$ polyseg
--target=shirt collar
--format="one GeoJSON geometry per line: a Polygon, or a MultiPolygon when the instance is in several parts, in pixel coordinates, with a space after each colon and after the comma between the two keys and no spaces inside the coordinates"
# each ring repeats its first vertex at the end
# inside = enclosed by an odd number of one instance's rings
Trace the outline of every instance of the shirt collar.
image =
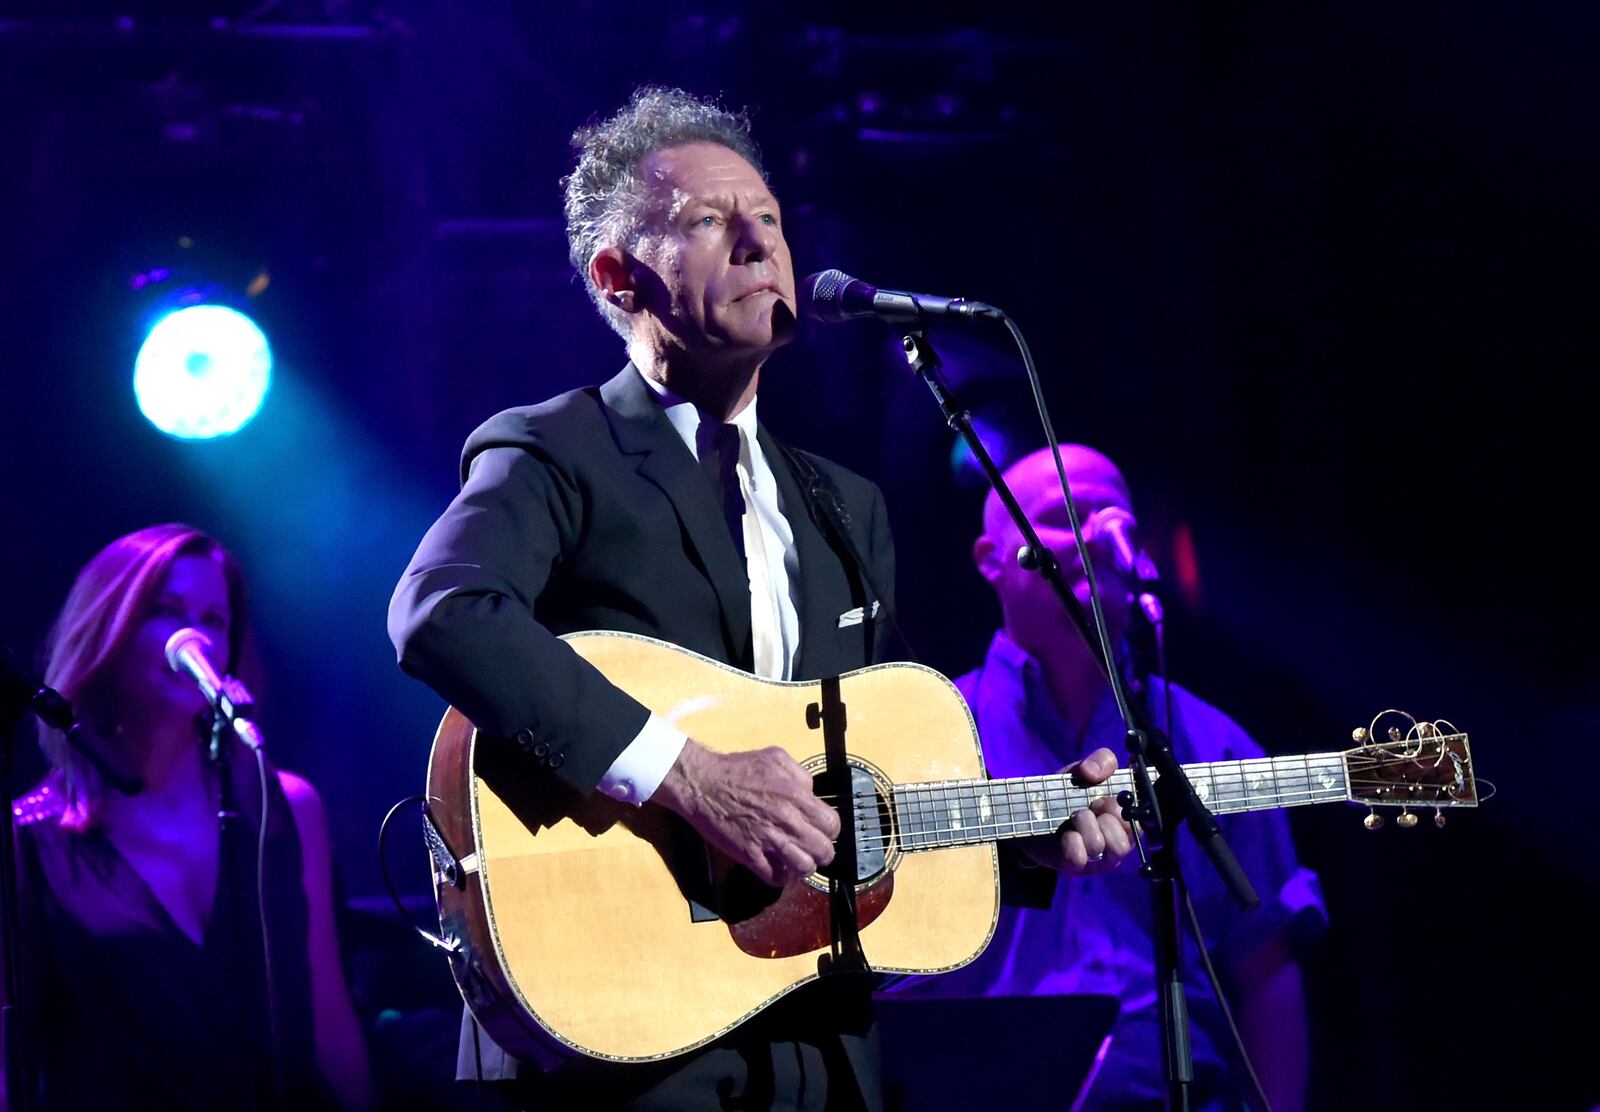
{"type": "Polygon", "coordinates": [[[1077,759],[1096,746],[1096,739],[1115,737],[1121,730],[1115,701],[1108,688],[1102,691],[1092,715],[1090,725],[1083,740],[1070,736],[1066,724],[1057,710],[1040,663],[1023,649],[1001,627],[994,635],[985,662],[980,699],[986,712],[999,714],[1044,745],[1063,762],[1077,759]]]}
{"type": "MultiPolygon", "coordinates": [[[[635,369],[662,407],[665,416],[697,460],[701,457],[696,437],[703,422],[721,423],[703,412],[693,403],[672,392],[667,386],[657,381],[635,366],[635,369]]],[[[757,432],[757,399],[752,398],[749,404],[729,422],[740,429],[742,442],[741,455],[747,457],[753,456],[757,432]]]]}

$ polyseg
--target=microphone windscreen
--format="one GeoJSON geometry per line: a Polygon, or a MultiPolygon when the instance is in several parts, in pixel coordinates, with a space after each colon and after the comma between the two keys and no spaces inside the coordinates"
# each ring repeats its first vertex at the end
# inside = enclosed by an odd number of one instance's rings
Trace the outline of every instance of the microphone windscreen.
{"type": "Polygon", "coordinates": [[[165,653],[169,666],[175,671],[183,671],[181,658],[185,648],[195,647],[201,656],[209,660],[209,651],[212,647],[212,640],[200,630],[191,627],[178,630],[169,638],[165,646],[165,653]]]}
{"type": "Polygon", "coordinates": [[[840,323],[850,318],[844,310],[843,305],[845,288],[856,280],[838,269],[829,269],[809,275],[802,284],[801,308],[803,313],[812,319],[826,323],[840,323]]]}
{"type": "Polygon", "coordinates": [[[1105,538],[1114,557],[1117,568],[1124,575],[1134,574],[1140,554],[1132,535],[1137,528],[1136,520],[1130,511],[1120,506],[1106,506],[1092,514],[1084,526],[1086,534],[1092,538],[1105,538]]]}

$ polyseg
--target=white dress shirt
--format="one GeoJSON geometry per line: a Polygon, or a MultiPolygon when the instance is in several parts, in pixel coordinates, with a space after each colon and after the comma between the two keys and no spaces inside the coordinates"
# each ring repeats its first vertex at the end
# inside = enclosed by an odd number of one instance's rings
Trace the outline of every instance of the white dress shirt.
{"type": "MultiPolygon", "coordinates": [[[[766,623],[755,636],[773,644],[769,661],[757,660],[757,672],[775,680],[791,678],[799,636],[798,607],[794,596],[798,573],[798,559],[792,528],[781,510],[776,482],[757,436],[756,402],[754,398],[730,423],[740,430],[739,481],[746,500],[745,534],[748,566],[759,573],[750,575],[753,593],[765,578],[771,593],[765,598],[751,597],[752,630],[766,623]],[[750,541],[759,533],[761,553],[750,553],[750,541]]],[[[638,805],[649,799],[678,758],[688,737],[672,723],[653,713],[634,740],[623,750],[599,781],[598,790],[614,798],[638,805]]],[[[664,408],[664,413],[698,462],[700,455],[701,426],[722,424],[646,375],[640,374],[664,408]]]]}

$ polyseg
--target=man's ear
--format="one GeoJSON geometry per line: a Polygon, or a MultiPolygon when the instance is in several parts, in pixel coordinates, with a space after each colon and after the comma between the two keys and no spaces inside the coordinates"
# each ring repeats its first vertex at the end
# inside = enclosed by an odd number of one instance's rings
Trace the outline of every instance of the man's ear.
{"type": "Polygon", "coordinates": [[[986,534],[982,534],[973,542],[972,553],[974,563],[980,575],[992,584],[998,580],[1002,572],[1002,556],[995,540],[986,534]]]}
{"type": "Polygon", "coordinates": [[[605,301],[627,313],[637,312],[637,292],[632,276],[632,261],[620,247],[609,246],[601,249],[592,257],[588,270],[589,279],[605,301]]]}

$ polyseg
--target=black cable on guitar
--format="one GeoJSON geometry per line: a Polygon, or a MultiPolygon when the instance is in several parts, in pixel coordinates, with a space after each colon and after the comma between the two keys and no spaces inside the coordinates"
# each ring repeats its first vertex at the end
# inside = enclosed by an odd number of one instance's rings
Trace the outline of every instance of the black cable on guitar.
{"type": "MultiPolygon", "coordinates": [[[[380,824],[377,849],[381,874],[398,915],[420,938],[432,946],[453,952],[453,947],[442,938],[415,923],[406,909],[390,874],[385,848],[388,829],[393,818],[403,808],[413,803],[422,805],[424,816],[427,812],[427,801],[424,795],[413,795],[396,802],[388,811],[380,824]]],[[[476,1017],[468,1015],[472,1029],[476,1082],[474,1106],[482,1109],[484,1080],[479,1025],[476,1017]]]]}
{"type": "Polygon", "coordinates": [[[415,923],[406,909],[390,874],[385,849],[387,832],[392,819],[402,808],[413,803],[422,805],[426,808],[426,798],[421,795],[413,795],[397,802],[387,812],[380,825],[377,849],[381,874],[398,915],[421,939],[432,946],[452,952],[454,947],[444,939],[415,923]]]}

